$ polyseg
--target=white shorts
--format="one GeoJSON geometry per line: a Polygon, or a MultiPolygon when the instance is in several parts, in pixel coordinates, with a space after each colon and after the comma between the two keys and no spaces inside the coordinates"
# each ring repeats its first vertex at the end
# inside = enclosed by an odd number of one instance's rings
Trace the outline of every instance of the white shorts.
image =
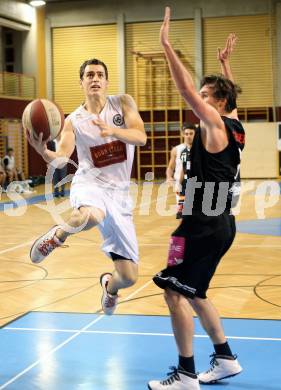
{"type": "Polygon", "coordinates": [[[105,189],[100,187],[96,184],[72,183],[70,193],[70,202],[73,208],[78,209],[83,206],[90,206],[101,209],[105,215],[104,219],[98,226],[104,240],[102,248],[106,255],[110,257],[110,252],[112,252],[137,263],[139,259],[138,246],[132,214],[132,201],[128,192],[118,191],[110,189],[105,189]]]}

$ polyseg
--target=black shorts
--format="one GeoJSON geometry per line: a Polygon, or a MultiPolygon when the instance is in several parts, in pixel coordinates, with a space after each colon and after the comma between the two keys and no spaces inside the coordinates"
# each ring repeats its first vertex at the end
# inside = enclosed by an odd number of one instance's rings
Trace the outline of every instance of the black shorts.
{"type": "Polygon", "coordinates": [[[229,211],[217,216],[213,217],[202,215],[184,217],[181,223],[171,236],[167,267],[152,278],[156,285],[163,289],[169,288],[187,297],[192,298],[196,296],[202,298],[206,298],[206,292],[220,260],[230,247],[234,239],[236,231],[234,216],[229,214],[229,211]]]}

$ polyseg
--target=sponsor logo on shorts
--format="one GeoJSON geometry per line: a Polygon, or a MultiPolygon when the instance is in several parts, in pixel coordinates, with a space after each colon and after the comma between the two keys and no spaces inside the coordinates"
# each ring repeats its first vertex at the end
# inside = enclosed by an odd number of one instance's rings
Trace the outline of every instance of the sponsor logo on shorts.
{"type": "Polygon", "coordinates": [[[178,265],[182,263],[183,263],[183,259],[182,258],[178,258],[174,257],[174,260],[176,263],[178,265]]]}

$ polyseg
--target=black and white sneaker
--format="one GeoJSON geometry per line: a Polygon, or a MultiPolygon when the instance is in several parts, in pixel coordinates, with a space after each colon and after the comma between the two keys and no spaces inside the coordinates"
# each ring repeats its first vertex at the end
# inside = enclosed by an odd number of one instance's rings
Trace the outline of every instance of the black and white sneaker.
{"type": "Polygon", "coordinates": [[[170,368],[174,371],[168,374],[168,378],[164,380],[160,381],[153,380],[148,383],[148,389],[153,390],[200,390],[199,380],[195,374],[189,374],[182,370],[175,367],[170,368]]]}
{"type": "Polygon", "coordinates": [[[206,371],[199,374],[198,375],[199,380],[201,384],[213,384],[220,380],[226,379],[227,378],[232,377],[238,374],[243,370],[239,363],[236,354],[232,357],[214,354],[210,355],[211,359],[210,363],[211,365],[210,369],[206,371]]]}

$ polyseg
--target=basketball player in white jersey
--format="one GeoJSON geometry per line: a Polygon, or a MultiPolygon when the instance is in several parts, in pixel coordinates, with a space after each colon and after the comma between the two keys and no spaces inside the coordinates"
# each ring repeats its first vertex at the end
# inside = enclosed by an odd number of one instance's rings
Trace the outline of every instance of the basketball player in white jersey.
{"type": "Polygon", "coordinates": [[[115,270],[111,273],[102,274],[100,281],[103,289],[102,304],[104,312],[109,315],[113,314],[118,300],[118,290],[132,285],[136,282],[138,273],[138,246],[132,217],[131,202],[129,191],[130,178],[135,145],[143,145],[147,142],[143,122],[132,97],[128,95],[107,96],[108,74],[106,65],[102,61],[95,59],[91,59],[83,63],[80,68],[80,83],[85,95],[85,102],[67,117],[56,153],[47,149],[47,143],[42,140],[42,133],[37,141],[27,130],[29,142],[44,159],[49,164],[59,157],[70,158],[76,145],[79,165],[72,182],[70,193],[70,200],[73,210],[70,220],[64,226],[55,226],[34,242],[30,252],[31,260],[36,263],[40,262],[56,248],[62,246],[68,236],[78,231],[87,230],[97,225],[103,236],[104,241],[102,250],[114,261],[115,270]]]}
{"type": "Polygon", "coordinates": [[[184,142],[172,148],[170,158],[166,172],[166,181],[169,183],[174,183],[175,187],[176,194],[177,212],[177,220],[178,218],[178,211],[182,204],[182,198],[185,197],[180,195],[181,191],[182,172],[183,170],[184,156],[183,152],[187,149],[187,151],[190,151],[195,133],[196,126],[192,124],[184,124],[181,132],[183,137],[184,142]]]}
{"type": "Polygon", "coordinates": [[[181,132],[183,137],[184,142],[172,148],[170,158],[167,169],[166,170],[166,178],[167,182],[174,182],[174,181],[178,182],[180,178],[180,174],[182,166],[181,154],[182,152],[186,147],[190,149],[192,145],[192,143],[194,136],[194,126],[190,124],[184,124],[183,128],[181,132]]]}

